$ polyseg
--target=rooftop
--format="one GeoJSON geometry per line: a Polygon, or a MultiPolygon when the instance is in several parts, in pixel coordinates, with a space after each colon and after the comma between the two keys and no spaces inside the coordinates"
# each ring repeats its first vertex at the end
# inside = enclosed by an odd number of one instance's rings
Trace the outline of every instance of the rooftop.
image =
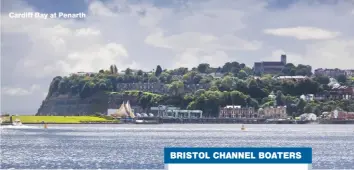
{"type": "Polygon", "coordinates": [[[304,79],[309,77],[306,76],[279,76],[275,78],[279,79],[304,79]]]}
{"type": "Polygon", "coordinates": [[[263,66],[267,66],[280,65],[284,65],[284,63],[277,61],[263,61],[262,64],[263,62],[263,66]]]}
{"type": "Polygon", "coordinates": [[[241,106],[239,105],[227,105],[223,108],[241,108],[241,106]]]}

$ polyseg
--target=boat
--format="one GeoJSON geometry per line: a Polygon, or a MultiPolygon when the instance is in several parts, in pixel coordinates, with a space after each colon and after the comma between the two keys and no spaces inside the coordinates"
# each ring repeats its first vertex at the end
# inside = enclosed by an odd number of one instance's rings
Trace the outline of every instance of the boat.
{"type": "Polygon", "coordinates": [[[22,126],[22,121],[21,123],[20,119],[16,118],[18,119],[15,119],[12,123],[13,126],[22,126]]]}
{"type": "Polygon", "coordinates": [[[243,131],[245,131],[246,130],[243,124],[241,127],[242,132],[243,131]]]}
{"type": "Polygon", "coordinates": [[[134,118],[135,118],[135,116],[133,112],[133,110],[130,105],[129,101],[128,100],[125,104],[124,100],[123,102],[119,108],[115,113],[110,116],[112,116],[121,120],[122,123],[132,123],[134,118]]]}
{"type": "Polygon", "coordinates": [[[160,124],[160,122],[158,118],[156,117],[141,117],[139,118],[138,118],[135,120],[135,124],[160,124]]]}

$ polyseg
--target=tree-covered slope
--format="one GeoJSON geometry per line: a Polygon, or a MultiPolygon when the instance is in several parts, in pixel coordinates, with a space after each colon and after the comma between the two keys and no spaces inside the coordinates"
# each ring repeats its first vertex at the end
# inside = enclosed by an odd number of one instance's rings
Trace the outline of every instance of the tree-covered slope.
{"type": "MultiPolygon", "coordinates": [[[[290,63],[285,66],[281,73],[277,75],[253,75],[252,69],[243,64],[235,62],[229,62],[218,68],[212,68],[207,64],[203,63],[190,70],[186,68],[179,68],[171,70],[163,70],[159,65],[155,70],[148,72],[144,72],[141,70],[133,70],[128,68],[122,73],[113,65],[107,70],[100,70],[96,73],[87,73],[73,74],[67,77],[55,77],[51,82],[47,98],[55,97],[61,95],[76,96],[82,99],[88,98],[98,92],[104,92],[112,95],[116,95],[124,93],[136,96],[139,105],[145,108],[162,104],[173,105],[190,109],[200,109],[204,111],[205,115],[216,116],[219,107],[232,104],[257,108],[276,105],[287,106],[288,112],[298,114],[305,112],[312,112],[319,114],[324,111],[330,111],[337,108],[349,111],[354,111],[354,106],[353,101],[344,100],[318,101],[306,102],[299,99],[300,95],[307,94],[316,94],[329,95],[331,88],[328,84],[329,82],[329,77],[323,76],[312,76],[311,70],[311,66],[301,65],[295,66],[290,63]],[[117,85],[128,83],[158,83],[163,84],[168,88],[167,92],[158,94],[143,92],[139,92],[131,88],[129,93],[119,89],[117,85]],[[207,84],[209,88],[192,91],[185,90],[190,86],[196,84],[207,84]],[[302,79],[276,79],[277,76],[296,76],[308,76],[308,78],[302,79]],[[275,99],[268,96],[275,94],[275,99]]],[[[344,78],[341,76],[337,78],[344,85],[351,85],[351,79],[344,78]]]]}

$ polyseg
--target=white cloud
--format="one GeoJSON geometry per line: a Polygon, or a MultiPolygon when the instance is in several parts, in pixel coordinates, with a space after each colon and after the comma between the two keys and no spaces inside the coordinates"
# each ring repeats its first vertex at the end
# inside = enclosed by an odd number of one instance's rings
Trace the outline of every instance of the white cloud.
{"type": "Polygon", "coordinates": [[[29,88],[28,89],[24,88],[16,87],[2,87],[1,91],[2,91],[3,94],[10,96],[23,96],[30,95],[34,92],[40,89],[39,85],[33,84],[35,85],[33,85],[29,88]]]}
{"type": "Polygon", "coordinates": [[[264,30],[264,33],[277,36],[293,37],[298,39],[301,40],[317,40],[332,39],[340,35],[340,33],[338,32],[333,32],[326,30],[318,28],[310,27],[295,27],[291,28],[284,28],[268,29],[264,30]]]}
{"type": "Polygon", "coordinates": [[[305,53],[299,53],[292,51],[286,51],[282,49],[278,49],[273,51],[271,57],[264,58],[265,60],[276,61],[280,61],[280,54],[286,54],[288,59],[288,63],[290,62],[296,64],[308,64],[312,66],[312,68],[318,68],[326,66],[328,68],[334,68],[353,69],[354,57],[354,40],[347,41],[345,40],[326,40],[328,41],[323,41],[310,44],[305,47],[305,53]]]}
{"type": "Polygon", "coordinates": [[[173,66],[174,68],[181,67],[187,67],[185,66],[192,67],[196,67],[198,64],[203,63],[208,63],[213,67],[217,67],[222,65],[227,61],[229,56],[223,51],[207,52],[201,50],[196,48],[189,48],[187,49],[181,53],[177,54],[175,57],[175,63],[173,66]]]}
{"type": "Polygon", "coordinates": [[[322,67],[339,68],[353,69],[354,57],[354,39],[350,40],[330,40],[321,42],[317,42],[306,46],[306,51],[304,55],[308,63],[311,63],[312,66],[316,68],[322,67]]]}
{"type": "MultiPolygon", "coordinates": [[[[1,46],[2,53],[1,70],[7,74],[2,74],[2,91],[21,92],[28,96],[14,97],[6,96],[6,100],[2,100],[2,109],[9,110],[16,110],[16,104],[20,99],[24,104],[23,108],[35,112],[44,98],[42,94],[46,92],[53,77],[59,75],[67,75],[71,72],[82,71],[97,71],[101,69],[108,69],[110,64],[116,64],[118,69],[133,68],[140,68],[144,70],[155,68],[158,64],[165,68],[184,66],[193,67],[202,62],[206,62],[214,66],[220,66],[229,61],[236,61],[245,63],[251,67],[255,61],[268,60],[278,60],[281,53],[287,54],[289,62],[308,64],[314,67],[329,67],[350,68],[354,62],[353,49],[354,34],[351,30],[354,26],[353,17],[348,11],[351,4],[346,1],[340,1],[336,4],[328,5],[324,4],[310,5],[302,1],[286,8],[276,9],[268,7],[266,1],[258,0],[238,1],[226,0],[221,3],[217,0],[193,1],[184,2],[178,6],[171,1],[172,5],[167,7],[154,5],[146,1],[142,3],[132,3],[122,0],[109,0],[104,2],[90,1],[87,7],[87,14],[84,21],[51,19],[43,20],[19,19],[10,19],[7,12],[1,14],[2,41],[1,46]],[[31,88],[20,89],[19,85],[38,84],[43,88],[33,91],[30,95],[31,88]],[[265,35],[263,31],[272,35],[293,37],[295,38],[281,38],[265,35]],[[314,40],[312,41],[298,41],[300,40],[314,40]]],[[[34,11],[37,9],[19,1],[6,0],[2,7],[3,11],[34,11]]]]}

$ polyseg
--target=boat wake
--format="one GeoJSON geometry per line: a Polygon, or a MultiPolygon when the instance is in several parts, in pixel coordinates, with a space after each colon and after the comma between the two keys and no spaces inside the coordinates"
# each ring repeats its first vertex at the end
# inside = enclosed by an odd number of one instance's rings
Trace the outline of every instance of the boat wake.
{"type": "Polygon", "coordinates": [[[22,125],[15,125],[17,126],[9,125],[2,125],[4,126],[0,126],[1,129],[39,129],[39,127],[32,126],[22,125]]]}

